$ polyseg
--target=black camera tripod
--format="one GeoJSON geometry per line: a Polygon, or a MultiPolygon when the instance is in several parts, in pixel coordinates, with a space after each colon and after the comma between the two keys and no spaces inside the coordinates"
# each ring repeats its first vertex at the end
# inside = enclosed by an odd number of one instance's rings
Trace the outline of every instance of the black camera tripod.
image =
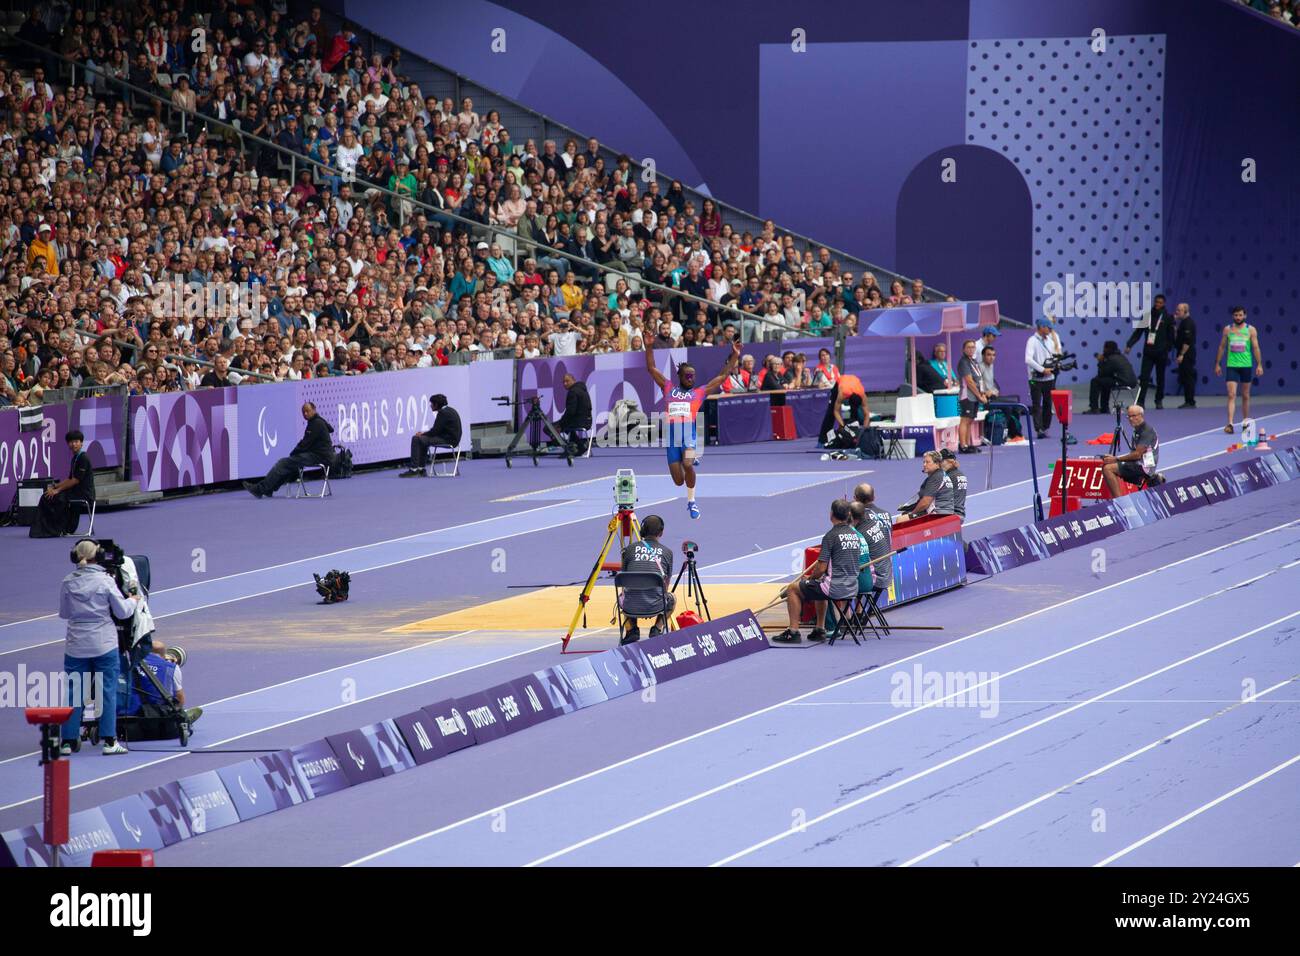
{"type": "MultiPolygon", "coordinates": [[[[506,467],[511,467],[511,459],[517,448],[526,436],[534,466],[538,466],[538,458],[545,454],[545,445],[542,438],[543,432],[559,445],[570,467],[573,467],[573,455],[568,443],[562,439],[552,423],[540,410],[540,400],[536,395],[527,400],[530,409],[504,453],[506,467]]],[[[506,398],[497,398],[498,403],[513,405],[523,404],[523,402],[514,402],[506,398]]]]}
{"type": "Polygon", "coordinates": [[[696,561],[697,548],[684,548],[685,560],[671,588],[671,592],[675,594],[684,575],[687,581],[686,596],[686,603],[693,601],[696,613],[705,621],[711,621],[711,615],[699,576],[696,561]]]}

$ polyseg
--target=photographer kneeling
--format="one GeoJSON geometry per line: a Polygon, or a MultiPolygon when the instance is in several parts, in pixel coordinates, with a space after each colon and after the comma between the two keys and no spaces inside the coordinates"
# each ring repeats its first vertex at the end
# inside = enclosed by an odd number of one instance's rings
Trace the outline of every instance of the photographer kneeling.
{"type": "MultiPolygon", "coordinates": [[[[664,523],[661,517],[651,514],[640,525],[641,540],[630,543],[623,550],[621,562],[622,572],[648,572],[664,578],[663,590],[668,615],[675,609],[675,595],[668,591],[668,581],[672,573],[673,553],[658,541],[664,531],[664,523]]],[[[658,590],[623,589],[621,613],[631,622],[620,644],[630,644],[640,639],[638,618],[643,617],[655,617],[650,633],[650,637],[657,636],[668,628],[667,614],[660,613],[660,598],[658,590]]]]}
{"type": "Polygon", "coordinates": [[[1089,406],[1082,414],[1103,414],[1110,411],[1109,405],[1111,393],[1116,389],[1137,387],[1138,382],[1137,375],[1128,359],[1120,350],[1117,341],[1105,341],[1102,352],[1097,354],[1097,375],[1090,380],[1089,389],[1089,406]]]}
{"type": "Polygon", "coordinates": [[[103,681],[98,696],[101,709],[98,720],[104,755],[126,754],[128,748],[116,739],[117,694],[120,665],[120,654],[116,619],[132,618],[138,598],[123,596],[111,574],[99,562],[102,552],[98,543],[88,539],[78,543],[70,555],[78,568],[64,578],[61,585],[59,617],[68,621],[65,643],[64,668],[69,680],[69,703],[74,710],[62,729],[61,753],[68,756],[79,747],[82,714],[93,675],[103,681]]]}

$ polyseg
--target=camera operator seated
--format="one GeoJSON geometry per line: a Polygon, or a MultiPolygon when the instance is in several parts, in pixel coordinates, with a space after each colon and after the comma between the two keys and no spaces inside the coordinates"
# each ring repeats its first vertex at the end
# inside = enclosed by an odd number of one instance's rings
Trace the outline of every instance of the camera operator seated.
{"type": "Polygon", "coordinates": [[[864,540],[852,523],[852,511],[848,500],[838,499],[832,502],[830,512],[831,527],[823,536],[818,559],[797,582],[786,589],[785,595],[789,617],[789,628],[771,639],[780,643],[797,643],[801,640],[800,625],[803,604],[808,601],[815,602],[816,626],[809,636],[810,641],[820,641],[826,638],[825,624],[828,601],[849,600],[857,596],[860,557],[864,540]]]}
{"type": "MultiPolygon", "coordinates": [[[[185,713],[186,720],[192,725],[202,716],[203,708],[185,708],[182,668],[187,659],[185,651],[179,647],[166,647],[160,642],[153,641],[149,652],[141,662],[153,675],[168,700],[173,699],[185,713]]],[[[164,739],[175,736],[166,719],[168,712],[156,686],[150,680],[135,680],[137,694],[131,695],[131,702],[137,705],[135,710],[127,713],[138,719],[132,730],[132,739],[164,739]]]]}
{"type": "Polygon", "coordinates": [[[576,441],[572,434],[579,431],[589,431],[592,425],[592,402],[585,383],[577,381],[572,374],[564,374],[563,385],[566,390],[565,411],[555,426],[558,433],[572,445],[576,441]]]}
{"type": "MultiPolygon", "coordinates": [[[[643,572],[662,577],[667,610],[670,615],[675,606],[675,596],[668,591],[668,582],[672,573],[673,553],[659,541],[664,531],[664,522],[658,515],[648,515],[641,524],[641,540],[629,543],[622,552],[621,567],[623,572],[643,572]]],[[[668,625],[667,615],[660,612],[661,595],[658,589],[650,590],[623,589],[621,613],[630,621],[621,643],[628,644],[640,639],[639,618],[649,616],[656,618],[649,634],[653,637],[665,631],[668,625]]]]}
{"type": "Polygon", "coordinates": [[[1133,429],[1132,450],[1122,456],[1103,455],[1103,476],[1112,497],[1120,497],[1124,493],[1120,484],[1120,479],[1140,487],[1147,478],[1155,475],[1158,462],[1158,437],[1153,427],[1145,421],[1144,410],[1140,405],[1128,406],[1127,415],[1130,425],[1133,429]]]}
{"type": "Polygon", "coordinates": [[[30,529],[29,536],[33,538],[57,537],[62,535],[75,533],[79,522],[79,512],[71,502],[78,501],[89,503],[95,500],[94,473],[89,457],[82,449],[84,436],[80,430],[70,430],[64,437],[72,456],[69,477],[49,486],[40,499],[36,517],[30,529]]]}
{"type": "Polygon", "coordinates": [[[445,447],[454,450],[461,442],[463,434],[462,422],[458,412],[448,404],[446,396],[442,394],[430,395],[429,404],[435,415],[433,426],[426,432],[413,434],[410,445],[410,458],[408,470],[399,473],[402,478],[425,476],[424,465],[427,459],[428,449],[434,446],[445,447]]]}
{"type": "Polygon", "coordinates": [[[923,469],[924,477],[916,501],[904,505],[899,508],[900,514],[904,516],[900,520],[915,519],[928,514],[943,515],[951,515],[955,513],[955,495],[953,486],[948,480],[942,466],[941,452],[933,451],[926,451],[923,458],[923,469]]]}
{"type": "Polygon", "coordinates": [[[284,484],[295,477],[301,468],[333,464],[334,458],[331,436],[334,428],[320,416],[313,402],[307,402],[302,406],[301,413],[306,423],[303,437],[288,456],[278,460],[267,475],[259,482],[244,481],[242,486],[257,498],[268,497],[284,484]]]}
{"type": "Polygon", "coordinates": [[[1090,380],[1089,391],[1089,405],[1084,414],[1103,414],[1109,411],[1110,394],[1116,388],[1135,388],[1138,383],[1137,376],[1129,360],[1121,351],[1116,341],[1106,341],[1101,352],[1096,355],[1098,361],[1097,374],[1090,380]]]}
{"type": "Polygon", "coordinates": [[[117,689],[120,670],[120,653],[116,618],[127,619],[135,613],[137,597],[123,595],[112,575],[101,563],[103,552],[98,542],[87,539],[78,543],[70,555],[77,568],[63,579],[60,594],[59,617],[68,621],[65,640],[64,667],[69,682],[69,703],[74,710],[62,728],[61,754],[69,755],[79,747],[82,715],[89,689],[96,675],[102,682],[97,696],[100,710],[98,721],[103,755],[126,754],[127,748],[116,738],[117,689]]]}

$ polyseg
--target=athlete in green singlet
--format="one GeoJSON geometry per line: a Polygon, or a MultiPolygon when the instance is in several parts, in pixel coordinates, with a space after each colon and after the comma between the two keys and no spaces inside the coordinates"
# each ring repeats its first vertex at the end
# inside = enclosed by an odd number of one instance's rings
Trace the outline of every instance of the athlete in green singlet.
{"type": "Polygon", "coordinates": [[[1233,434],[1236,397],[1239,388],[1242,396],[1243,421],[1250,417],[1250,392],[1253,378],[1264,375],[1262,356],[1256,328],[1246,323],[1246,311],[1245,307],[1235,306],[1231,311],[1232,323],[1224,328],[1215,363],[1215,375],[1223,374],[1223,361],[1226,350],[1227,356],[1226,376],[1228,421],[1224,429],[1225,433],[1233,434]]]}

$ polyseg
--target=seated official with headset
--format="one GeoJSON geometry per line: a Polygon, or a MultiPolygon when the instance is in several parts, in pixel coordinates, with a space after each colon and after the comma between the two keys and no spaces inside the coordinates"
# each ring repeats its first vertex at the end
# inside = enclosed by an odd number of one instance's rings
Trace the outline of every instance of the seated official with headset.
{"type": "Polygon", "coordinates": [[[429,404],[435,415],[433,425],[428,431],[414,434],[411,439],[408,469],[400,473],[398,477],[426,477],[424,466],[430,447],[444,447],[454,450],[460,445],[463,435],[463,426],[458,412],[449,405],[447,397],[442,394],[430,395],[429,404]]]}
{"type": "Polygon", "coordinates": [[[649,636],[655,636],[668,629],[667,615],[675,608],[675,595],[668,591],[673,565],[673,553],[659,541],[664,531],[664,523],[661,517],[652,514],[647,516],[640,524],[641,540],[630,543],[623,549],[621,567],[623,572],[648,572],[662,578],[667,613],[660,612],[660,594],[658,590],[623,589],[621,611],[630,623],[620,643],[627,644],[640,640],[638,617],[655,617],[649,636]]]}

